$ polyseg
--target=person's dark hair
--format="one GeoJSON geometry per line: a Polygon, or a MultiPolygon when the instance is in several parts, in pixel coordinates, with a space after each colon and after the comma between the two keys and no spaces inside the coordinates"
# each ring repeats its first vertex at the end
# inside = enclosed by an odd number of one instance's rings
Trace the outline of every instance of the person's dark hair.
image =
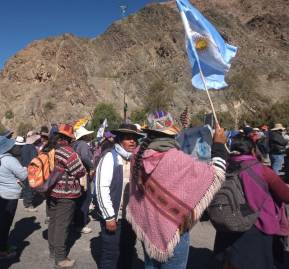
{"type": "Polygon", "coordinates": [[[113,148],[114,144],[115,143],[108,140],[106,138],[101,145],[99,146],[101,146],[101,150],[102,152],[108,149],[109,149],[113,148]]]}
{"type": "Polygon", "coordinates": [[[150,137],[146,137],[148,138],[143,139],[142,143],[141,143],[138,151],[135,158],[135,161],[132,172],[132,181],[133,179],[136,183],[138,190],[142,193],[144,193],[144,183],[142,177],[140,176],[142,169],[143,171],[142,157],[144,152],[148,147],[152,140],[152,138],[150,137]]]}
{"type": "Polygon", "coordinates": [[[142,157],[144,152],[148,147],[153,140],[153,139],[158,138],[167,137],[167,135],[163,133],[159,132],[161,133],[148,134],[146,138],[143,139],[141,143],[138,151],[135,157],[135,161],[132,172],[132,181],[133,179],[136,183],[138,189],[142,194],[144,191],[144,182],[142,177],[140,176],[143,169],[142,157]]]}
{"type": "Polygon", "coordinates": [[[249,138],[243,135],[240,134],[234,137],[233,136],[231,147],[231,151],[236,151],[240,153],[241,154],[251,154],[255,146],[253,141],[249,138]]]}
{"type": "Polygon", "coordinates": [[[46,144],[42,150],[44,152],[48,152],[53,149],[56,149],[57,147],[57,140],[58,142],[57,136],[52,136],[48,138],[48,143],[46,144]]]}

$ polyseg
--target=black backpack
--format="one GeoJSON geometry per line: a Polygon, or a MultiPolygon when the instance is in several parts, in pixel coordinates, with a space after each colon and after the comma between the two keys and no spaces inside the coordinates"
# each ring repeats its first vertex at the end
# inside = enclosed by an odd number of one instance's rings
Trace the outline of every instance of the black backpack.
{"type": "Polygon", "coordinates": [[[240,172],[250,169],[250,176],[252,176],[253,180],[259,181],[262,180],[256,173],[252,173],[252,169],[250,167],[258,163],[258,161],[254,161],[245,166],[241,164],[240,168],[233,172],[228,172],[226,175],[226,179],[221,188],[216,194],[208,208],[209,217],[213,225],[217,231],[230,232],[244,232],[250,229],[255,223],[258,217],[259,213],[254,211],[249,205],[246,200],[244,193],[242,184],[239,176],[240,172]]]}

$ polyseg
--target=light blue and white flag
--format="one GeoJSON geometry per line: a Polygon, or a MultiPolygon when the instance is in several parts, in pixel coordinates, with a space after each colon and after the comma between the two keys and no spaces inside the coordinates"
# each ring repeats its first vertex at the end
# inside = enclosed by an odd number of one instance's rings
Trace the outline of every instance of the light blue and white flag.
{"type": "Polygon", "coordinates": [[[189,0],[175,0],[179,9],[185,29],[187,39],[186,42],[188,56],[192,66],[192,85],[196,88],[202,90],[206,90],[202,77],[203,74],[207,89],[220,89],[225,87],[228,85],[225,81],[225,73],[229,71],[232,58],[237,54],[237,48],[225,42],[221,36],[212,24],[195,8],[191,4],[189,0]]]}
{"type": "Polygon", "coordinates": [[[97,140],[99,141],[103,138],[105,130],[108,126],[107,120],[106,117],[98,130],[97,135],[97,140]]]}

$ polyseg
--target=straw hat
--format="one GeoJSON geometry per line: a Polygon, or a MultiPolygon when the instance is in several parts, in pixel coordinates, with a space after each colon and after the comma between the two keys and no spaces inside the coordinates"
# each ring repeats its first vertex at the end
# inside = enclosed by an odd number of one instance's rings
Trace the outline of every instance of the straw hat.
{"type": "Polygon", "coordinates": [[[73,130],[73,126],[72,126],[68,124],[60,124],[58,127],[58,133],[59,133],[66,136],[71,138],[73,139],[75,138],[73,130]]]}
{"type": "Polygon", "coordinates": [[[0,136],[0,153],[1,155],[4,154],[10,150],[14,145],[15,144],[15,140],[6,138],[5,136],[0,136]]]}
{"type": "Polygon", "coordinates": [[[25,138],[21,136],[17,136],[15,140],[15,145],[25,145],[26,144],[24,139],[25,138]]]}
{"type": "Polygon", "coordinates": [[[77,140],[84,136],[94,133],[94,131],[90,131],[85,128],[85,127],[82,126],[78,128],[74,133],[75,139],[77,140]]]}
{"type": "Polygon", "coordinates": [[[283,130],[281,131],[285,130],[285,128],[281,123],[277,123],[273,126],[275,127],[270,130],[272,131],[279,130],[283,130]]]}
{"type": "Polygon", "coordinates": [[[120,125],[119,129],[113,130],[112,129],[111,133],[117,136],[121,135],[130,134],[134,135],[137,138],[142,138],[145,136],[137,131],[137,127],[133,124],[130,124],[124,123],[120,125]]]}
{"type": "Polygon", "coordinates": [[[153,133],[157,134],[162,133],[170,136],[174,136],[178,134],[180,130],[179,129],[174,123],[174,119],[173,118],[169,112],[162,111],[158,111],[148,115],[148,128],[142,130],[146,133],[153,133]]]}
{"type": "Polygon", "coordinates": [[[26,144],[33,144],[41,138],[41,136],[35,131],[29,131],[26,136],[26,144]]]}

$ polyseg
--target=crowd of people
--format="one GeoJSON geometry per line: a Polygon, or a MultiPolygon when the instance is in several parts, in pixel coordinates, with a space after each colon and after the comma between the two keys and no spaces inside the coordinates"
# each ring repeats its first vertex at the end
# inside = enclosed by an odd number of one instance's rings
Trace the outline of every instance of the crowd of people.
{"type": "Polygon", "coordinates": [[[35,196],[40,195],[45,200],[48,229],[48,246],[51,260],[53,260],[55,268],[74,268],[75,260],[69,258],[67,242],[70,227],[83,234],[94,232],[88,226],[90,210],[94,209],[98,216],[101,232],[101,255],[99,265],[99,269],[132,269],[132,262],[136,254],[135,244],[137,239],[141,241],[144,252],[145,269],[168,269],[172,268],[185,269],[187,265],[190,242],[190,231],[204,214],[209,214],[216,230],[214,249],[217,259],[227,269],[273,269],[281,263],[286,246],[289,226],[285,203],[289,203],[288,173],[289,161],[289,136],[285,127],[278,122],[270,129],[266,124],[256,128],[247,125],[238,130],[225,131],[218,125],[213,128],[206,126],[196,129],[177,125],[175,120],[169,112],[157,111],[148,115],[146,126],[142,128],[139,124],[123,123],[117,129],[109,130],[107,127],[97,139],[95,132],[84,125],[76,128],[71,124],[54,124],[49,128],[43,125],[38,132],[34,130],[29,131],[25,137],[14,135],[13,131],[7,130],[0,135],[0,261],[16,257],[17,249],[9,244],[9,233],[16,213],[18,201],[21,196],[26,211],[32,213],[38,210],[34,203],[35,196]],[[55,151],[54,159],[55,183],[44,193],[40,194],[29,185],[27,166],[42,152],[47,152],[55,151]],[[242,189],[241,197],[230,197],[234,200],[244,197],[245,201],[238,207],[241,220],[251,220],[246,226],[238,226],[238,230],[229,229],[219,225],[223,220],[215,216],[215,205],[223,215],[224,219],[229,217],[231,222],[235,221],[234,216],[228,216],[228,211],[222,209],[227,203],[218,201],[226,183],[233,178],[237,178],[242,189]]]}

